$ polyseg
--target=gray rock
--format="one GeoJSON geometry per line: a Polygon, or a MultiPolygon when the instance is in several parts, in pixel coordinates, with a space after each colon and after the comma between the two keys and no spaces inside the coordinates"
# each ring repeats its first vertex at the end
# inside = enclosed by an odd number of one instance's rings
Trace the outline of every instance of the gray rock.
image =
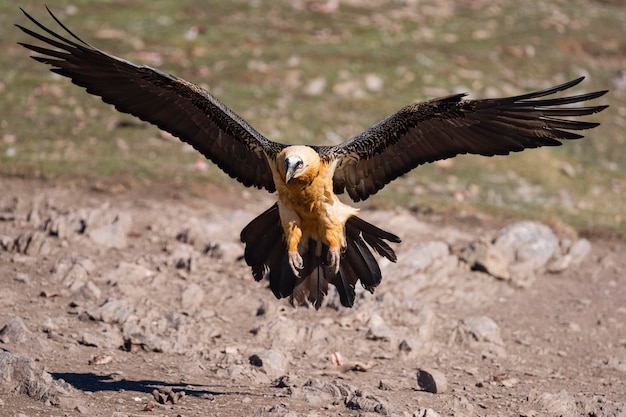
{"type": "Polygon", "coordinates": [[[506,280],[510,278],[510,274],[508,270],[508,263],[498,247],[489,242],[481,240],[471,242],[466,248],[461,251],[460,258],[471,266],[473,270],[483,271],[497,278],[506,280]]]}
{"type": "Polygon", "coordinates": [[[432,241],[428,242],[424,242],[418,243],[408,250],[404,256],[413,272],[418,271],[423,271],[433,266],[433,265],[438,259],[447,258],[450,254],[450,249],[447,243],[440,241],[432,241]]]}
{"type": "Polygon", "coordinates": [[[591,243],[586,239],[580,239],[570,246],[566,254],[555,259],[548,266],[548,271],[552,273],[559,273],[572,266],[579,265],[591,251],[591,243]]]}
{"type": "Polygon", "coordinates": [[[383,318],[379,315],[377,313],[373,313],[368,321],[368,329],[366,334],[366,338],[370,340],[378,340],[387,342],[391,342],[396,339],[396,335],[393,329],[387,325],[383,318]]]}
{"type": "Polygon", "coordinates": [[[111,325],[102,324],[98,332],[86,332],[82,334],[78,340],[79,343],[83,345],[96,347],[106,349],[118,349],[124,345],[124,340],[119,330],[111,325]]]}
{"type": "Polygon", "coordinates": [[[95,265],[91,259],[87,258],[77,258],[66,256],[57,260],[52,269],[52,274],[51,279],[54,281],[60,282],[72,291],[76,291],[86,283],[90,275],[95,269],[95,265]]]}
{"type": "Polygon", "coordinates": [[[313,378],[308,380],[303,384],[302,389],[296,395],[301,397],[313,393],[320,396],[324,400],[328,402],[344,402],[355,392],[354,388],[347,384],[334,381],[330,382],[320,379],[313,378]]]}
{"type": "Polygon", "coordinates": [[[282,352],[275,349],[268,350],[264,350],[256,354],[251,355],[249,359],[250,363],[254,366],[259,367],[269,376],[275,378],[285,374],[287,363],[288,362],[285,356],[282,352]]]}
{"type": "Polygon", "coordinates": [[[152,280],[151,278],[156,275],[154,271],[143,265],[127,262],[120,262],[114,269],[106,271],[103,275],[101,280],[111,285],[115,285],[118,290],[125,296],[135,299],[142,297],[147,296],[151,290],[152,280]]]}
{"type": "Polygon", "coordinates": [[[47,227],[47,230],[50,235],[56,237],[60,239],[66,239],[71,236],[72,228],[68,219],[67,216],[54,216],[50,221],[47,227]]]}
{"type": "Polygon", "coordinates": [[[127,351],[134,352],[141,350],[149,352],[170,353],[177,353],[181,354],[187,351],[184,346],[181,345],[175,341],[169,340],[153,333],[141,332],[129,333],[125,331],[124,340],[124,347],[127,351]]]}
{"type": "Polygon", "coordinates": [[[10,344],[12,344],[21,350],[40,353],[43,351],[48,351],[50,347],[47,341],[39,337],[28,329],[23,320],[19,317],[13,317],[0,331],[0,342],[10,344]]]}
{"type": "Polygon", "coordinates": [[[398,345],[398,349],[402,356],[406,358],[406,359],[416,357],[418,357],[423,345],[423,341],[421,339],[414,337],[407,337],[402,339],[398,345]]]}
{"type": "Polygon", "coordinates": [[[13,250],[15,241],[12,237],[5,235],[0,235],[0,248],[6,251],[13,250]]]}
{"type": "Polygon", "coordinates": [[[481,351],[485,355],[500,357],[505,357],[506,353],[503,342],[500,335],[500,327],[491,319],[484,316],[478,317],[471,317],[461,321],[459,325],[453,332],[453,338],[460,343],[481,351]]]}
{"type": "Polygon", "coordinates": [[[528,396],[528,400],[535,405],[539,407],[542,412],[541,414],[548,415],[572,416],[577,414],[577,410],[576,401],[574,397],[570,395],[567,391],[563,390],[556,394],[545,392],[540,393],[536,390],[531,390],[528,396]]]}
{"type": "Polygon", "coordinates": [[[205,295],[204,292],[200,286],[194,283],[191,283],[181,291],[181,306],[182,310],[192,315],[201,305],[205,295]]]}
{"type": "Polygon", "coordinates": [[[344,401],[347,408],[363,412],[376,413],[384,415],[396,415],[401,411],[392,406],[387,402],[369,394],[364,393],[360,390],[356,390],[344,401]]]}
{"type": "Polygon", "coordinates": [[[169,252],[171,253],[169,259],[169,263],[178,269],[181,269],[187,272],[193,272],[195,268],[197,262],[196,257],[196,252],[193,246],[187,244],[183,244],[177,243],[172,248],[168,248],[169,252]]]}
{"type": "Polygon", "coordinates": [[[392,381],[385,379],[381,379],[378,384],[378,389],[384,391],[389,391],[393,390],[394,384],[392,381]]]}
{"type": "Polygon", "coordinates": [[[572,257],[568,254],[562,256],[557,258],[550,262],[547,268],[548,272],[555,274],[562,272],[571,266],[572,262],[572,257]]]}
{"type": "Polygon", "coordinates": [[[91,281],[87,281],[81,286],[76,290],[72,297],[74,300],[89,301],[96,301],[100,298],[102,293],[100,289],[91,281]]]}
{"type": "Polygon", "coordinates": [[[499,345],[504,345],[503,341],[502,341],[499,327],[491,318],[484,316],[479,316],[477,317],[472,317],[462,320],[462,324],[464,325],[468,332],[476,341],[492,343],[499,345]]]}
{"type": "Polygon", "coordinates": [[[112,223],[111,223],[88,231],[88,235],[92,241],[104,247],[122,249],[127,246],[127,235],[132,224],[132,217],[127,213],[119,213],[112,223]]]}
{"type": "Polygon", "coordinates": [[[158,403],[163,404],[172,403],[170,404],[175,404],[179,403],[181,399],[185,397],[186,393],[183,391],[174,391],[169,387],[165,387],[167,388],[162,388],[153,390],[152,394],[154,398],[158,403]]]}
{"type": "Polygon", "coordinates": [[[20,253],[33,256],[38,255],[45,256],[51,254],[51,247],[45,232],[38,230],[28,230],[21,233],[14,241],[13,249],[20,253]]]}
{"type": "Polygon", "coordinates": [[[89,314],[92,319],[102,321],[109,324],[114,323],[123,324],[132,312],[133,310],[128,301],[115,299],[108,299],[107,301],[94,311],[90,312],[89,314]]]}
{"type": "Polygon", "coordinates": [[[588,255],[591,251],[591,244],[588,240],[583,238],[578,240],[570,247],[568,251],[568,256],[569,254],[572,258],[575,265],[583,261],[588,255]]]}
{"type": "Polygon", "coordinates": [[[418,387],[425,391],[432,393],[443,393],[447,391],[447,380],[444,374],[438,370],[432,369],[423,369],[419,368],[417,372],[416,378],[418,387]]]}
{"type": "Polygon", "coordinates": [[[536,222],[525,221],[510,225],[500,230],[497,234],[493,243],[508,262],[523,265],[524,269],[535,270],[543,267],[559,248],[559,240],[549,227],[536,222]]]}
{"type": "Polygon", "coordinates": [[[436,412],[430,408],[421,408],[419,409],[413,413],[412,417],[440,417],[440,415],[436,412]]]}
{"type": "Polygon", "coordinates": [[[79,393],[73,388],[62,380],[54,380],[50,374],[39,368],[33,359],[17,355],[8,351],[0,351],[0,385],[11,391],[16,391],[25,394],[34,399],[49,404],[59,406],[64,409],[73,409],[80,405],[79,393]]]}
{"type": "Polygon", "coordinates": [[[626,373],[626,356],[622,357],[616,357],[614,356],[605,361],[607,366],[610,368],[623,373],[626,373]]]}

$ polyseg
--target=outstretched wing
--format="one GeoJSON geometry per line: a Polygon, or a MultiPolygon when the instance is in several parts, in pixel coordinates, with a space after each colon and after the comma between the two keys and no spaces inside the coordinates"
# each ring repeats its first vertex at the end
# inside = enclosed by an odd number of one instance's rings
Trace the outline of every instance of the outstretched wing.
{"type": "Polygon", "coordinates": [[[21,43],[25,47],[42,55],[31,57],[35,60],[52,66],[51,71],[71,79],[73,83],[85,88],[88,93],[98,96],[105,102],[114,105],[117,110],[128,113],[153,124],[186,142],[216,164],[229,175],[247,186],[253,186],[273,192],[275,188],[271,171],[266,156],[273,158],[285,146],[267,139],[231,110],[202,88],[168,73],[146,66],[137,65],[102,51],[83,41],[65,26],[48,10],[51,16],[70,36],[65,38],[41,24],[22,9],[28,19],[50,36],[43,35],[16,24],[23,32],[57,49],[21,43]]]}
{"type": "Polygon", "coordinates": [[[552,88],[527,94],[506,98],[474,100],[463,100],[464,94],[453,95],[407,106],[355,137],[337,146],[319,147],[319,153],[326,159],[339,161],[334,176],[334,188],[336,193],[347,192],[354,201],[364,200],[381,189],[391,181],[422,164],[463,154],[502,155],[530,148],[561,145],[560,140],[578,139],[583,136],[569,131],[593,128],[597,123],[565,119],[561,117],[589,115],[600,111],[609,106],[570,107],[564,106],[597,98],[608,92],[604,91],[558,98],[541,98],[578,85],[584,77],[574,80],[552,88]]]}

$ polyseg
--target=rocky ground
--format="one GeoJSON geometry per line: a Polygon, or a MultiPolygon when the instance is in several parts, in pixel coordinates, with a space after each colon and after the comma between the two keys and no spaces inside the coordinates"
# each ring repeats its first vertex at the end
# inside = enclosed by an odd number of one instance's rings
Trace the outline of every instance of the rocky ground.
{"type": "Polygon", "coordinates": [[[360,292],[353,309],[343,309],[334,293],[319,311],[275,299],[265,283],[256,283],[241,259],[240,228],[273,202],[263,194],[209,188],[208,198],[169,188],[85,190],[31,181],[0,179],[0,414],[8,416],[306,416],[396,415],[401,416],[626,416],[626,251],[622,240],[582,239],[566,224],[509,223],[477,213],[421,214],[402,209],[361,212],[364,218],[402,237],[396,264],[381,262],[384,278],[376,293],[360,292]]]}

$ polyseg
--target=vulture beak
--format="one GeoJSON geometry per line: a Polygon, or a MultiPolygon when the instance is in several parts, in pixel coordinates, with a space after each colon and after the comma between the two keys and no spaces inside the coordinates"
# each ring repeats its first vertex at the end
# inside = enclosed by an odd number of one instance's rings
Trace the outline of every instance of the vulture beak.
{"type": "Polygon", "coordinates": [[[302,159],[296,156],[290,156],[285,159],[284,163],[285,177],[286,183],[289,183],[295,176],[296,172],[302,169],[304,165],[302,159]]]}

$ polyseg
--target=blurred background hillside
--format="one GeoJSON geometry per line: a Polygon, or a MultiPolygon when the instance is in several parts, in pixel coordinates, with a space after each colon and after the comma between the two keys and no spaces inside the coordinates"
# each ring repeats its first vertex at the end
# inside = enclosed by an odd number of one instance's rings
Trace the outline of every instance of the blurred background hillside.
{"type": "MultiPolygon", "coordinates": [[[[626,3],[620,1],[409,0],[245,1],[59,1],[47,2],[55,14],[80,37],[101,49],[134,62],[158,67],[203,86],[271,139],[287,143],[335,144],[347,139],[409,103],[458,92],[468,92],[473,99],[518,94],[555,85],[582,75],[588,78],[571,93],[610,89],[611,93],[594,103],[611,105],[609,109],[588,119],[602,124],[581,139],[557,148],[534,150],[499,158],[464,156],[419,168],[368,200],[364,206],[386,206],[399,203],[417,210],[468,210],[507,216],[560,220],[586,232],[624,235],[626,231],[626,42],[626,3]]],[[[0,178],[16,176],[111,190],[157,183],[181,185],[200,195],[206,182],[238,190],[238,185],[188,147],[151,126],[116,111],[31,59],[18,42],[35,42],[12,25],[16,23],[33,27],[15,6],[3,1],[0,5],[0,109],[0,178]]],[[[24,0],[19,5],[45,24],[57,28],[40,1],[24,0]]]]}

